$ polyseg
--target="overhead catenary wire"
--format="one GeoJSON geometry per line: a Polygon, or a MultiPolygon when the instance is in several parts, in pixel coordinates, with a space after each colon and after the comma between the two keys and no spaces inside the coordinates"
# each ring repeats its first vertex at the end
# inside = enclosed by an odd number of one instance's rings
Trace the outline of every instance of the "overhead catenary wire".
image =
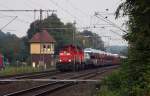
{"type": "Polygon", "coordinates": [[[77,21],[83,21],[74,15],[69,11],[61,6],[56,2],[53,0],[48,0],[55,5],[55,6],[59,8],[63,11],[68,14],[75,19],[79,20],[77,21]]]}
{"type": "MultiPolygon", "coordinates": [[[[116,28],[117,27],[117,29],[121,30],[121,31],[123,31],[123,33],[125,33],[124,30],[120,28],[119,26],[109,20],[107,20],[107,18],[105,18],[100,14],[100,17],[96,17],[99,18],[101,20],[107,23],[107,24],[97,24],[97,25],[105,25],[105,26],[102,27],[101,28],[105,28],[105,27],[115,27],[116,28]],[[106,26],[106,25],[111,25],[111,26],[106,26]],[[119,27],[119,28],[118,27],[119,27]]],[[[122,35],[120,35],[120,34],[112,30],[108,30],[116,34],[116,35],[121,36],[122,39],[122,35]]],[[[95,13],[95,15],[99,15],[98,13],[95,13]]],[[[103,12],[100,12],[100,13],[103,13],[103,12]]]]}
{"type": "Polygon", "coordinates": [[[127,33],[127,31],[126,31],[113,22],[109,20],[108,19],[103,17],[102,15],[97,12],[95,12],[95,16],[100,19],[107,23],[112,25],[125,33],[127,33]],[[100,17],[99,18],[99,16],[100,16],[100,17]]]}
{"type": "Polygon", "coordinates": [[[62,7],[56,2],[52,0],[48,0],[59,8],[61,8],[61,10],[62,10],[68,14],[75,18],[78,18],[72,14],[67,10],[62,7]]]}
{"type": "Polygon", "coordinates": [[[17,17],[15,16],[5,15],[1,13],[0,12],[0,16],[1,14],[3,19],[4,16],[5,18],[9,17],[13,18],[11,17],[17,17]]]}
{"type": "MultiPolygon", "coordinates": [[[[22,23],[24,23],[29,24],[30,22],[25,20],[18,17],[17,18],[16,20],[22,23]]],[[[17,17],[15,16],[7,15],[0,13],[0,15],[4,16],[6,18],[10,17],[11,18],[17,17]]]]}
{"type": "MultiPolygon", "coordinates": [[[[70,0],[66,0],[66,1],[68,4],[69,5],[70,5],[73,10],[74,8],[74,12],[77,12],[74,14],[78,15],[78,17],[80,20],[79,21],[83,20],[81,21],[86,22],[88,21],[84,19],[86,18],[84,17],[88,18],[86,17],[90,18],[91,16],[87,13],[79,8],[74,5],[76,4],[73,4],[70,0]],[[81,20],[81,18],[82,18],[82,19],[81,20]]],[[[89,23],[85,23],[85,25],[88,24],[87,25],[91,23],[89,21],[89,23]]]]}
{"type": "MultiPolygon", "coordinates": [[[[11,9],[3,4],[0,4],[0,8],[1,7],[8,10],[11,9]]],[[[31,18],[31,16],[26,14],[22,15],[24,16],[25,16],[29,18],[31,18]]],[[[23,14],[19,14],[21,15],[23,14]]],[[[16,13],[16,15],[17,15],[17,14],[16,13]]],[[[19,16],[18,15],[18,17],[19,17],[19,16]]]]}
{"type": "MultiPolygon", "coordinates": [[[[104,17],[100,14],[99,13],[95,13],[95,15],[96,17],[110,25],[111,25],[120,30],[124,33],[128,33],[126,31],[111,21],[104,17]]],[[[122,37],[123,36],[113,31],[113,33],[117,34],[119,37],[120,35],[122,39],[119,40],[124,40],[122,37]]],[[[111,37],[110,40],[113,40],[111,37]]],[[[108,30],[111,31],[112,33],[112,30],[108,30]]]]}
{"type": "Polygon", "coordinates": [[[42,14],[43,11],[50,12],[55,12],[57,10],[45,10],[41,9],[39,10],[36,9],[32,10],[0,10],[0,12],[34,12],[35,15],[35,12],[41,12],[42,14]]]}
{"type": "Polygon", "coordinates": [[[17,18],[17,16],[15,17],[5,25],[0,29],[1,31],[3,29],[11,23],[17,18]]]}
{"type": "MultiPolygon", "coordinates": [[[[17,17],[16,21],[17,20],[23,23],[28,23],[29,24],[31,22],[27,21],[26,21],[18,17],[17,17]]],[[[1,13],[0,14],[3,15],[5,17],[13,17],[11,18],[16,17],[16,16],[5,15],[1,13]]],[[[0,7],[3,7],[7,9],[9,9],[9,8],[3,5],[0,7]]],[[[29,17],[28,15],[27,17],[29,17]]]]}
{"type": "MultiPolygon", "coordinates": [[[[40,5],[37,1],[35,2],[31,0],[29,1],[33,3],[29,3],[25,2],[27,0],[24,0],[25,4],[29,6],[31,10],[32,9],[35,9],[35,7],[38,8],[40,9],[44,7],[46,10],[47,8],[46,7],[41,4],[40,5]],[[34,8],[33,5],[35,6],[34,8]]],[[[36,19],[36,15],[35,17],[36,13],[36,10],[34,13],[33,19],[35,22],[36,19]]],[[[48,10],[47,13],[49,12],[48,10]]]]}
{"type": "Polygon", "coordinates": [[[117,35],[122,37],[122,35],[112,30],[109,30],[112,32],[116,34],[117,35]]]}
{"type": "MultiPolygon", "coordinates": [[[[88,16],[90,17],[90,21],[89,26],[91,26],[92,22],[91,18],[92,20],[92,16],[89,16],[89,14],[88,14],[82,10],[76,7],[70,0],[66,0],[67,4],[68,2],[70,6],[82,14],[87,17],[88,16]]],[[[101,12],[99,12],[103,15],[114,15],[114,13],[101,12]]]]}
{"type": "MultiPolygon", "coordinates": [[[[0,10],[0,11],[7,12],[11,12],[9,11],[16,12],[23,12],[21,11],[28,12],[32,12],[34,11],[37,12],[41,11],[36,9],[32,10],[27,10],[29,9],[25,10],[0,10]]],[[[45,10],[41,9],[43,11],[45,11],[52,12],[57,10],[52,10],[48,9],[50,10],[45,10]]]]}
{"type": "MultiPolygon", "coordinates": [[[[46,7],[45,5],[43,6],[44,5],[36,1],[34,3],[34,0],[30,0],[35,6],[41,9],[41,8],[48,9],[49,7],[50,6],[46,7]]],[[[45,12],[45,14],[43,13],[44,14],[43,17],[43,18],[47,18],[49,15],[49,11],[45,12]]],[[[56,11],[52,11],[52,14],[57,11],[55,10],[56,11]]],[[[52,6],[50,4],[50,3],[48,5],[52,6]]],[[[35,13],[36,13],[36,12],[35,11],[35,13]]],[[[34,17],[35,17],[35,16],[34,15],[34,17]]],[[[35,21],[35,18],[34,19],[35,21]]]]}
{"type": "MultiPolygon", "coordinates": [[[[27,1],[26,3],[27,0],[23,0],[25,5],[29,7],[30,9],[33,8],[31,5],[27,4],[27,1]]],[[[33,2],[33,4],[34,4],[34,3],[33,2]]]]}
{"type": "Polygon", "coordinates": [[[78,8],[69,0],[68,0],[65,2],[69,3],[70,6],[85,16],[89,16],[89,14],[88,14],[82,10],[78,8]]]}
{"type": "MultiPolygon", "coordinates": [[[[96,28],[101,29],[105,28],[103,27],[108,27],[110,26],[106,26],[102,27],[104,26],[100,27],[93,26],[89,27],[75,27],[78,29],[98,29],[96,28]]],[[[60,27],[48,27],[46,28],[41,28],[44,29],[57,29],[55,30],[59,29],[57,30],[64,29],[73,29],[75,28],[62,27],[58,28],[60,27]]]]}

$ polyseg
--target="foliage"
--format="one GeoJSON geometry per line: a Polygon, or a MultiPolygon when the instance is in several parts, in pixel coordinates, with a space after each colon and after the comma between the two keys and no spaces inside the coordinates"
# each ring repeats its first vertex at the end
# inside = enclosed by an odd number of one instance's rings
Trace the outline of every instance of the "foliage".
{"type": "Polygon", "coordinates": [[[100,90],[98,92],[99,96],[127,96],[126,92],[129,90],[125,90],[126,84],[127,83],[122,81],[124,78],[125,80],[124,76],[120,70],[118,70],[114,72],[103,80],[101,83],[100,90]]]}
{"type": "Polygon", "coordinates": [[[38,32],[42,31],[41,30],[40,28],[46,28],[46,29],[49,33],[49,34],[53,36],[56,41],[56,46],[55,44],[57,50],[55,51],[57,51],[63,46],[66,44],[70,44],[73,43],[73,31],[75,30],[75,26],[71,23],[64,24],[64,23],[60,21],[60,20],[57,16],[56,14],[51,14],[53,15],[49,16],[40,22],[39,20],[35,21],[31,24],[29,29],[27,33],[27,36],[29,40],[38,32]]]}
{"type": "Polygon", "coordinates": [[[105,50],[104,45],[104,43],[99,35],[90,31],[86,30],[83,31],[77,34],[77,36],[78,40],[82,43],[79,43],[83,45],[80,45],[84,48],[88,48],[88,47],[96,49],[105,50]]]}
{"type": "Polygon", "coordinates": [[[37,33],[38,32],[40,32],[39,25],[42,28],[48,29],[46,30],[50,33],[49,34],[53,36],[56,41],[55,46],[56,54],[64,45],[71,44],[75,44],[79,46],[84,48],[88,46],[90,47],[92,46],[92,42],[90,41],[94,41],[94,43],[100,43],[98,44],[93,44],[98,47],[95,48],[100,48],[102,49],[104,47],[103,43],[100,37],[99,37],[100,39],[97,39],[93,37],[96,36],[98,37],[98,35],[93,33],[89,31],[90,32],[87,34],[91,34],[88,36],[94,36],[87,40],[91,42],[89,44],[88,42],[85,46],[83,43],[83,37],[84,39],[83,33],[84,35],[87,31],[88,32],[87,30],[82,32],[78,32],[74,24],[72,23],[68,23],[64,24],[57,16],[56,14],[51,14],[53,15],[49,16],[40,22],[42,23],[41,25],[39,20],[36,21],[31,24],[29,29],[27,33],[27,36],[29,40],[33,37],[33,35],[37,33]]]}
{"type": "MultiPolygon", "coordinates": [[[[114,90],[116,90],[120,91],[119,96],[150,96],[150,49],[149,51],[150,47],[150,19],[149,21],[150,13],[150,9],[149,4],[150,6],[150,1],[148,0],[127,0],[121,4],[118,8],[116,12],[116,16],[124,16],[128,15],[129,16],[129,20],[127,23],[129,28],[128,29],[128,33],[123,37],[129,42],[128,57],[127,62],[126,62],[123,64],[118,76],[112,76],[113,80],[110,80],[111,83],[113,83],[112,87],[116,84],[120,86],[114,90]],[[120,84],[119,84],[116,82],[114,83],[114,79],[115,80],[119,79],[117,78],[120,78],[120,84]],[[120,15],[120,14],[123,9],[123,14],[120,15]]],[[[112,88],[109,85],[108,89],[112,88]]],[[[110,83],[106,83],[106,85],[108,84],[110,83]]],[[[108,90],[111,91],[113,90],[108,90]]]]}
{"type": "Polygon", "coordinates": [[[20,49],[20,43],[21,45],[20,37],[19,39],[16,35],[8,33],[5,34],[5,33],[1,31],[0,34],[0,51],[7,59],[8,57],[9,62],[14,62],[14,61],[18,56],[20,49]]]}
{"type": "Polygon", "coordinates": [[[114,46],[110,46],[106,47],[106,51],[114,54],[119,54],[120,55],[127,56],[128,52],[128,50],[127,46],[122,46],[112,45],[114,46]]]}
{"type": "MultiPolygon", "coordinates": [[[[40,28],[47,28],[48,32],[53,36],[56,41],[55,47],[56,49],[56,54],[62,46],[69,44],[75,44],[79,46],[84,48],[88,46],[88,47],[92,47],[93,45],[91,41],[97,42],[100,44],[94,45],[98,46],[96,45],[100,46],[95,48],[98,48],[103,47],[103,43],[102,45],[100,43],[103,41],[100,39],[95,39],[93,38],[87,39],[87,42],[91,42],[89,43],[85,43],[87,44],[83,45],[82,38],[84,35],[87,32],[80,32],[83,33],[81,36],[79,31],[78,33],[74,24],[72,23],[68,23],[64,24],[57,16],[56,14],[51,14],[53,15],[49,16],[43,20],[41,21],[37,20],[31,23],[29,30],[28,28],[27,36],[20,38],[13,34],[7,33],[3,33],[5,32],[0,31],[0,53],[1,53],[8,59],[9,63],[13,65],[17,64],[17,62],[25,62],[30,61],[29,55],[30,53],[29,41],[33,36],[34,35],[38,32],[40,32],[40,28]],[[73,42],[73,38],[74,36],[75,40],[73,42]],[[53,28],[55,29],[50,29],[53,28]],[[59,28],[61,29],[56,29],[59,28]],[[80,38],[77,37],[82,37],[80,38]]],[[[90,36],[97,36],[97,35],[89,31],[90,36]]]]}
{"type": "Polygon", "coordinates": [[[23,36],[25,37],[20,38],[21,44],[20,45],[20,49],[17,59],[22,62],[28,62],[28,60],[27,60],[29,55],[29,51],[30,49],[28,47],[29,45],[27,36],[23,36]]]}
{"type": "Polygon", "coordinates": [[[96,96],[119,96],[118,93],[120,92],[112,91],[108,90],[107,86],[102,86],[101,88],[97,93],[98,95],[96,96]]]}
{"type": "Polygon", "coordinates": [[[26,50],[27,48],[26,49],[26,45],[28,42],[26,37],[24,37],[20,38],[13,34],[7,33],[3,33],[5,32],[0,31],[0,54],[1,52],[4,56],[6,60],[5,61],[9,60],[8,61],[8,62],[14,65],[16,64],[16,60],[17,61],[25,62],[28,56],[28,51],[30,50],[26,50]]]}

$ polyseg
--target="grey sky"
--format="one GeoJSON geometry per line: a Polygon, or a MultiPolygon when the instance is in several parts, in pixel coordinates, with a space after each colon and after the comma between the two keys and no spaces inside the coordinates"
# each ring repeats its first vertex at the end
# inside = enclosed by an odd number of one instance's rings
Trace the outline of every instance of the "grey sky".
{"type": "MultiPolygon", "coordinates": [[[[94,12],[105,12],[107,11],[105,9],[109,9],[108,13],[116,12],[115,11],[116,9],[119,4],[120,4],[121,0],[0,0],[0,9],[44,9],[48,9],[57,10],[57,12],[55,12],[62,21],[66,23],[67,22],[72,22],[75,20],[77,24],[75,25],[78,27],[85,27],[89,26],[104,27],[100,24],[105,24],[107,23],[99,19],[94,16],[94,12]]],[[[0,12],[0,28],[1,28],[15,17],[8,17],[11,16],[18,16],[16,20],[15,20],[5,28],[1,31],[8,32],[10,31],[20,37],[26,35],[26,33],[29,27],[29,25],[33,20],[34,22],[34,13],[30,12],[0,12]]],[[[101,36],[103,36],[103,40],[107,43],[104,44],[113,45],[122,45],[126,44],[122,39],[121,41],[121,37],[109,31],[112,30],[117,32],[122,35],[121,31],[116,28],[112,27],[107,27],[107,26],[103,28],[95,28],[89,29],[96,33],[97,33],[101,36]],[[110,36],[109,38],[106,36],[110,36]]],[[[115,20],[113,15],[102,15],[105,17],[107,16],[109,20],[113,21],[114,22],[118,25],[121,26],[121,23],[122,25],[124,19],[115,20]]],[[[38,19],[39,17],[39,13],[36,13],[36,15],[35,19],[38,19]]],[[[43,17],[44,19],[47,15],[47,13],[43,13],[43,17]]]]}

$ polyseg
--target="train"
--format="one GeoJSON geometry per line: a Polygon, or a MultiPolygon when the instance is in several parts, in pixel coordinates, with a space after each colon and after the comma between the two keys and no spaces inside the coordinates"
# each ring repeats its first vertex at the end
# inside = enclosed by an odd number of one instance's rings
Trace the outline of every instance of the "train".
{"type": "Polygon", "coordinates": [[[5,68],[4,63],[4,57],[0,52],[0,70],[4,69],[5,68]]]}
{"type": "Polygon", "coordinates": [[[83,49],[77,46],[73,45],[67,45],[63,47],[59,52],[58,59],[56,65],[56,69],[60,71],[71,71],[75,70],[73,71],[83,70],[89,68],[93,68],[101,66],[115,65],[120,64],[120,56],[118,54],[114,54],[103,51],[90,48],[87,48],[83,49]]]}

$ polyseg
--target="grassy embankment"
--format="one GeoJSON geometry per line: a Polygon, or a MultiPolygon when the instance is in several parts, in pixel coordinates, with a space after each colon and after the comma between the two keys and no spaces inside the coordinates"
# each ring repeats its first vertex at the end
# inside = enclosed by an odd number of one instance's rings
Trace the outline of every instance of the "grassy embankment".
{"type": "MultiPolygon", "coordinates": [[[[11,66],[7,66],[5,69],[0,71],[0,76],[11,75],[19,74],[26,73],[36,72],[43,71],[43,69],[41,68],[34,68],[30,66],[23,66],[17,67],[11,66]]],[[[53,69],[53,68],[52,67],[52,69],[53,69]]]]}
{"type": "Polygon", "coordinates": [[[103,79],[101,83],[100,81],[100,86],[98,86],[98,90],[96,92],[94,96],[120,96],[120,90],[123,88],[120,88],[120,86],[122,82],[121,83],[121,78],[119,72],[121,70],[115,70],[117,71],[113,71],[112,74],[111,74],[108,76],[104,78],[104,81],[103,79]]]}
{"type": "Polygon", "coordinates": [[[94,96],[128,96],[125,94],[129,91],[128,88],[128,84],[129,84],[127,79],[125,78],[129,75],[127,75],[125,70],[123,68],[129,69],[128,68],[126,65],[128,63],[127,59],[122,59],[121,62],[120,68],[119,68],[111,73],[111,74],[105,77],[100,83],[99,89],[97,91],[94,96]]]}

